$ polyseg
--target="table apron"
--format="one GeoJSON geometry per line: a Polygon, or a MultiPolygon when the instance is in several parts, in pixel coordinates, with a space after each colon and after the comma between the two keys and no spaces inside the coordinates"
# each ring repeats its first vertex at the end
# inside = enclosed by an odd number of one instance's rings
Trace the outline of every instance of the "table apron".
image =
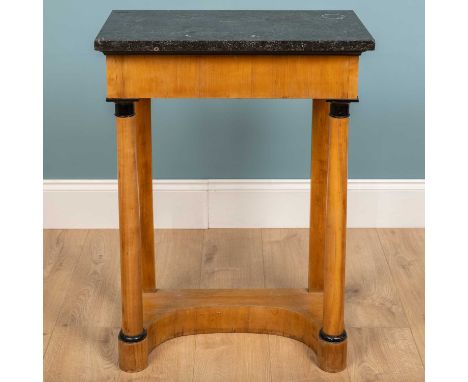
{"type": "Polygon", "coordinates": [[[358,72],[359,56],[345,55],[107,55],[106,59],[107,75],[107,98],[289,98],[322,99],[356,99],[358,95],[358,72]]]}

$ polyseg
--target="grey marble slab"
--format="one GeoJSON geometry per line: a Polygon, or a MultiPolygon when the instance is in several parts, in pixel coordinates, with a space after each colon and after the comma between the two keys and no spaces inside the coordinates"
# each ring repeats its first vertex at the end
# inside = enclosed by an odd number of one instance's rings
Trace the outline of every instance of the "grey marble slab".
{"type": "Polygon", "coordinates": [[[295,11],[185,11],[160,10],[113,10],[94,41],[94,49],[107,54],[356,54],[375,49],[375,41],[354,12],[349,10],[295,11]]]}

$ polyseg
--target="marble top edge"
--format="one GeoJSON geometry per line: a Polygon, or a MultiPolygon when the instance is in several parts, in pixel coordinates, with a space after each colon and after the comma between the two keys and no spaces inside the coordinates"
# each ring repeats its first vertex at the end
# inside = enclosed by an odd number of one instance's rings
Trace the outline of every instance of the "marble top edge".
{"type": "Polygon", "coordinates": [[[375,49],[375,40],[352,10],[288,11],[189,11],[155,10],[147,11],[113,10],[94,41],[94,49],[107,54],[323,54],[356,54],[375,49]]]}

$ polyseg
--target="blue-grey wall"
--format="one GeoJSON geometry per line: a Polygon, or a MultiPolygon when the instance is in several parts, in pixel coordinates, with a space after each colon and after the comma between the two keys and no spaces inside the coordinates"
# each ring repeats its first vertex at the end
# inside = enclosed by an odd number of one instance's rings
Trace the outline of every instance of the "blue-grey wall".
{"type": "MultiPolygon", "coordinates": [[[[290,0],[286,1],[260,0],[239,1],[217,0],[194,1],[122,0],[44,0],[44,176],[48,179],[116,179],[116,165],[113,106],[105,103],[105,60],[102,54],[93,50],[94,37],[112,9],[354,9],[376,40],[377,51],[362,54],[360,66],[360,104],[352,105],[349,162],[349,178],[424,178],[424,0],[399,0],[387,1],[365,0],[290,0]]],[[[307,100],[160,100],[153,100],[153,145],[154,177],[162,179],[234,178],[308,178],[310,170],[311,102],[307,100]]]]}

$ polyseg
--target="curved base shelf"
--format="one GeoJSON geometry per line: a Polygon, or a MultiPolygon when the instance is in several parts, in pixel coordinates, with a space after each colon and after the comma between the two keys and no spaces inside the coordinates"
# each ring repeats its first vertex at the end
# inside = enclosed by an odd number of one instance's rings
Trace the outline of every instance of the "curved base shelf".
{"type": "MultiPolygon", "coordinates": [[[[161,343],[180,336],[213,333],[249,333],[272,334],[288,337],[303,342],[316,352],[319,366],[326,371],[333,372],[344,370],[346,362],[346,341],[337,344],[325,342],[318,337],[322,322],[323,305],[321,292],[309,292],[304,289],[242,289],[228,290],[210,289],[200,290],[192,289],[190,290],[160,290],[150,293],[144,293],[143,303],[144,309],[144,325],[147,330],[148,335],[144,345],[148,353],[161,343]]],[[[120,366],[125,371],[137,371],[146,367],[147,359],[143,363],[137,359],[141,353],[141,344],[120,344],[120,366]]]]}

